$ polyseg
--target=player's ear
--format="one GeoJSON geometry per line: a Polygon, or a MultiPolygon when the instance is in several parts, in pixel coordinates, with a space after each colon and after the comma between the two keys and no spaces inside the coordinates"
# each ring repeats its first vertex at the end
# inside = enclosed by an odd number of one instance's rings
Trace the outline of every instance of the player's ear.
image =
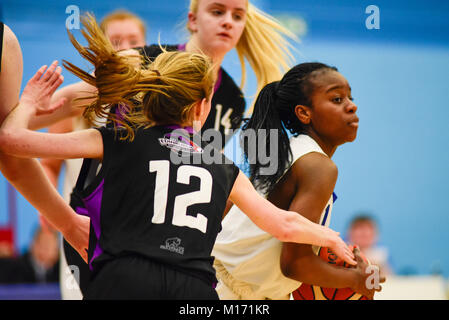
{"type": "Polygon", "coordinates": [[[202,122],[201,121],[203,113],[204,105],[203,106],[203,101],[197,101],[193,106],[191,112],[193,120],[193,127],[195,131],[200,131],[202,126],[202,122]]]}
{"type": "Polygon", "coordinates": [[[309,124],[311,120],[311,111],[309,107],[302,105],[297,105],[295,108],[295,113],[298,119],[304,124],[309,124]]]}
{"type": "Polygon", "coordinates": [[[193,33],[197,31],[197,17],[196,13],[190,12],[189,11],[188,16],[187,27],[189,31],[193,33]]]}
{"type": "Polygon", "coordinates": [[[203,98],[203,100],[195,102],[195,103],[192,109],[193,115],[193,119],[198,121],[199,120],[200,120],[203,113],[204,107],[203,98]]]}

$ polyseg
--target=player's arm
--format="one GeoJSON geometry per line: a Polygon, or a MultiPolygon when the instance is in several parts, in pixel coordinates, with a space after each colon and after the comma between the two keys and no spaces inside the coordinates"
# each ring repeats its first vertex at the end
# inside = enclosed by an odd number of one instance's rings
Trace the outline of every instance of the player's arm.
{"type": "MultiPolygon", "coordinates": [[[[0,151],[13,156],[24,158],[52,158],[63,159],[90,158],[102,160],[103,156],[103,144],[101,134],[97,129],[89,129],[63,134],[56,134],[37,132],[23,128],[12,129],[6,126],[0,130],[0,151]]],[[[8,118],[4,121],[7,123],[8,118]]]]}
{"type": "MultiPolygon", "coordinates": [[[[291,178],[296,184],[295,189],[297,190],[293,199],[290,205],[289,210],[299,213],[312,222],[319,223],[322,212],[332,194],[337,180],[338,172],[337,168],[333,162],[327,157],[318,153],[311,153],[304,156],[295,162],[291,169],[291,178]]],[[[361,282],[366,278],[361,274],[359,269],[339,267],[336,267],[325,262],[313,252],[311,245],[286,242],[283,245],[281,256],[281,269],[284,275],[290,278],[309,284],[333,288],[342,288],[349,287],[367,296],[371,296],[372,292],[367,292],[366,288],[361,292],[361,282]]],[[[268,199],[274,201],[279,197],[282,197],[282,190],[277,190],[269,195],[268,199]]]]}
{"type": "Polygon", "coordinates": [[[63,80],[60,74],[61,70],[55,61],[46,72],[46,66],[42,67],[28,83],[24,90],[18,106],[11,111],[3,123],[0,130],[0,151],[15,156],[33,158],[38,157],[47,158],[45,157],[62,159],[71,158],[91,158],[102,159],[103,153],[103,147],[101,134],[98,130],[92,129],[62,134],[56,134],[37,132],[28,129],[29,122],[32,116],[39,113],[46,113],[61,107],[63,100],[60,101],[53,105],[49,104],[50,97],[63,80]]]}
{"type": "MultiPolygon", "coordinates": [[[[50,126],[64,119],[71,118],[82,115],[84,109],[83,107],[93,102],[98,91],[96,87],[83,81],[81,81],[68,85],[56,91],[51,98],[51,104],[55,104],[62,100],[63,100],[63,104],[56,110],[48,114],[34,115],[30,118],[29,127],[30,129],[35,130],[50,126]]],[[[138,51],[133,49],[119,51],[119,54],[129,57],[129,61],[134,64],[139,69],[141,65],[141,57],[138,51]]]]}
{"type": "MultiPolygon", "coordinates": [[[[56,188],[58,187],[58,179],[63,163],[63,159],[46,158],[42,158],[40,162],[45,173],[49,179],[52,185],[56,188]]],[[[67,133],[73,131],[73,121],[71,118],[67,118],[52,125],[48,129],[48,133],[67,133]]],[[[39,218],[41,226],[44,230],[48,230],[51,225],[45,218],[42,214],[39,214],[39,218]]]]}
{"type": "Polygon", "coordinates": [[[226,205],[222,218],[223,220],[228,213],[232,207],[233,205],[232,201],[228,200],[226,204],[226,205]]]}
{"type": "Polygon", "coordinates": [[[352,253],[348,247],[338,235],[336,232],[326,227],[321,226],[306,219],[297,213],[280,209],[258,194],[247,177],[241,171],[235,182],[229,198],[237,206],[258,226],[278,239],[282,241],[313,244],[323,246],[329,246],[338,251],[343,260],[351,264],[355,264],[352,253]]]}
{"type": "Polygon", "coordinates": [[[56,91],[51,98],[51,104],[53,104],[64,99],[63,105],[52,113],[43,115],[33,115],[30,119],[29,128],[35,130],[50,126],[64,119],[70,118],[81,115],[84,109],[82,107],[92,102],[97,92],[97,89],[83,81],[82,81],[68,85],[56,91]]]}
{"type": "MultiPolygon", "coordinates": [[[[58,178],[60,173],[63,162],[63,159],[43,158],[45,159],[41,159],[41,163],[44,170],[51,182],[56,188],[57,186],[58,178]]],[[[73,131],[73,121],[71,118],[67,118],[52,125],[48,127],[48,133],[54,133],[52,134],[63,133],[68,133],[73,131]]]]}
{"type": "MultiPolygon", "coordinates": [[[[8,180],[39,212],[43,212],[48,220],[56,227],[79,253],[86,261],[87,257],[86,250],[88,246],[89,228],[90,219],[88,217],[77,215],[65,202],[51,185],[42,170],[37,160],[20,159],[8,156],[0,151],[0,169],[2,173],[8,180]]],[[[2,69],[0,75],[0,124],[19,101],[20,86],[22,75],[22,56],[19,43],[11,30],[5,25],[3,56],[2,61],[2,69]]]]}

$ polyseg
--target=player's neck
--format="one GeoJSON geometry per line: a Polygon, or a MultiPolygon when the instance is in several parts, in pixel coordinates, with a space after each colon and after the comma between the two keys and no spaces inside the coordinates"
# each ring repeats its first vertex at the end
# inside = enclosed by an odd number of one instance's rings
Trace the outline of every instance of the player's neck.
{"type": "Polygon", "coordinates": [[[309,131],[305,133],[314,140],[320,146],[324,153],[326,153],[329,158],[333,158],[332,157],[336,150],[338,146],[331,142],[318,135],[315,131],[311,130],[307,130],[309,131]]]}
{"type": "Polygon", "coordinates": [[[185,129],[190,133],[199,131],[197,127],[191,121],[187,121],[187,122],[179,124],[180,123],[166,123],[158,122],[160,123],[155,123],[155,126],[161,126],[166,127],[173,130],[180,129],[185,129]]]}
{"type": "Polygon", "coordinates": [[[186,46],[185,51],[188,52],[200,53],[205,54],[212,59],[212,61],[214,64],[214,70],[216,78],[218,78],[218,74],[222,63],[226,54],[227,53],[221,53],[213,52],[206,47],[207,46],[203,46],[193,37],[187,42],[186,46]]]}

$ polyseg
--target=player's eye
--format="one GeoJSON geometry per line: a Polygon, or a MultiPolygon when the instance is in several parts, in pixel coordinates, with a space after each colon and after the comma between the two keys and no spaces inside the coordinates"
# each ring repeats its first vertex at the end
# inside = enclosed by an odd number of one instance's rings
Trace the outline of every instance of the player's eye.
{"type": "Polygon", "coordinates": [[[243,15],[239,14],[235,14],[234,16],[234,20],[239,21],[241,21],[243,19],[243,15]]]}
{"type": "Polygon", "coordinates": [[[342,98],[340,97],[334,97],[333,99],[332,97],[332,102],[337,103],[338,104],[342,102],[342,98]]]}
{"type": "Polygon", "coordinates": [[[223,12],[220,10],[216,9],[211,11],[212,15],[217,16],[221,15],[223,12]]]}

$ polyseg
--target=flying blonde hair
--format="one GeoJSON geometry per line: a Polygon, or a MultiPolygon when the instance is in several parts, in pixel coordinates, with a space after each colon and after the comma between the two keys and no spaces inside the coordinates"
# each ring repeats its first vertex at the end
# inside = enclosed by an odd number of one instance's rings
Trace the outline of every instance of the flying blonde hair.
{"type": "Polygon", "coordinates": [[[79,53],[96,68],[93,75],[64,60],[63,65],[72,73],[84,81],[96,87],[98,91],[94,97],[87,97],[96,99],[85,108],[83,115],[91,122],[97,118],[105,118],[116,126],[121,125],[127,130],[127,135],[120,138],[134,140],[134,129],[143,126],[147,127],[156,123],[161,124],[181,124],[190,120],[192,107],[204,98],[209,99],[213,89],[214,79],[213,65],[210,58],[202,54],[183,52],[163,52],[147,68],[141,68],[142,58],[138,55],[131,55],[127,52],[117,52],[97,24],[95,19],[90,13],[82,17],[82,23],[84,27],[81,31],[88,43],[87,47],[81,46],[69,31],[69,36],[72,43],[79,53]],[[119,113],[109,112],[110,106],[119,104],[119,113]]]}
{"type": "MultiPolygon", "coordinates": [[[[247,5],[246,22],[244,30],[240,39],[236,46],[236,50],[239,58],[242,70],[240,87],[243,89],[246,81],[246,68],[245,59],[248,61],[255,74],[257,81],[257,95],[263,87],[269,83],[280,80],[285,72],[289,69],[293,62],[294,58],[291,52],[292,47],[287,38],[297,41],[296,35],[283,26],[271,16],[257,8],[247,0],[247,5]]],[[[190,0],[190,5],[189,10],[194,13],[197,13],[200,0],[190,0]]],[[[253,105],[248,112],[252,112],[253,105]]]]}

